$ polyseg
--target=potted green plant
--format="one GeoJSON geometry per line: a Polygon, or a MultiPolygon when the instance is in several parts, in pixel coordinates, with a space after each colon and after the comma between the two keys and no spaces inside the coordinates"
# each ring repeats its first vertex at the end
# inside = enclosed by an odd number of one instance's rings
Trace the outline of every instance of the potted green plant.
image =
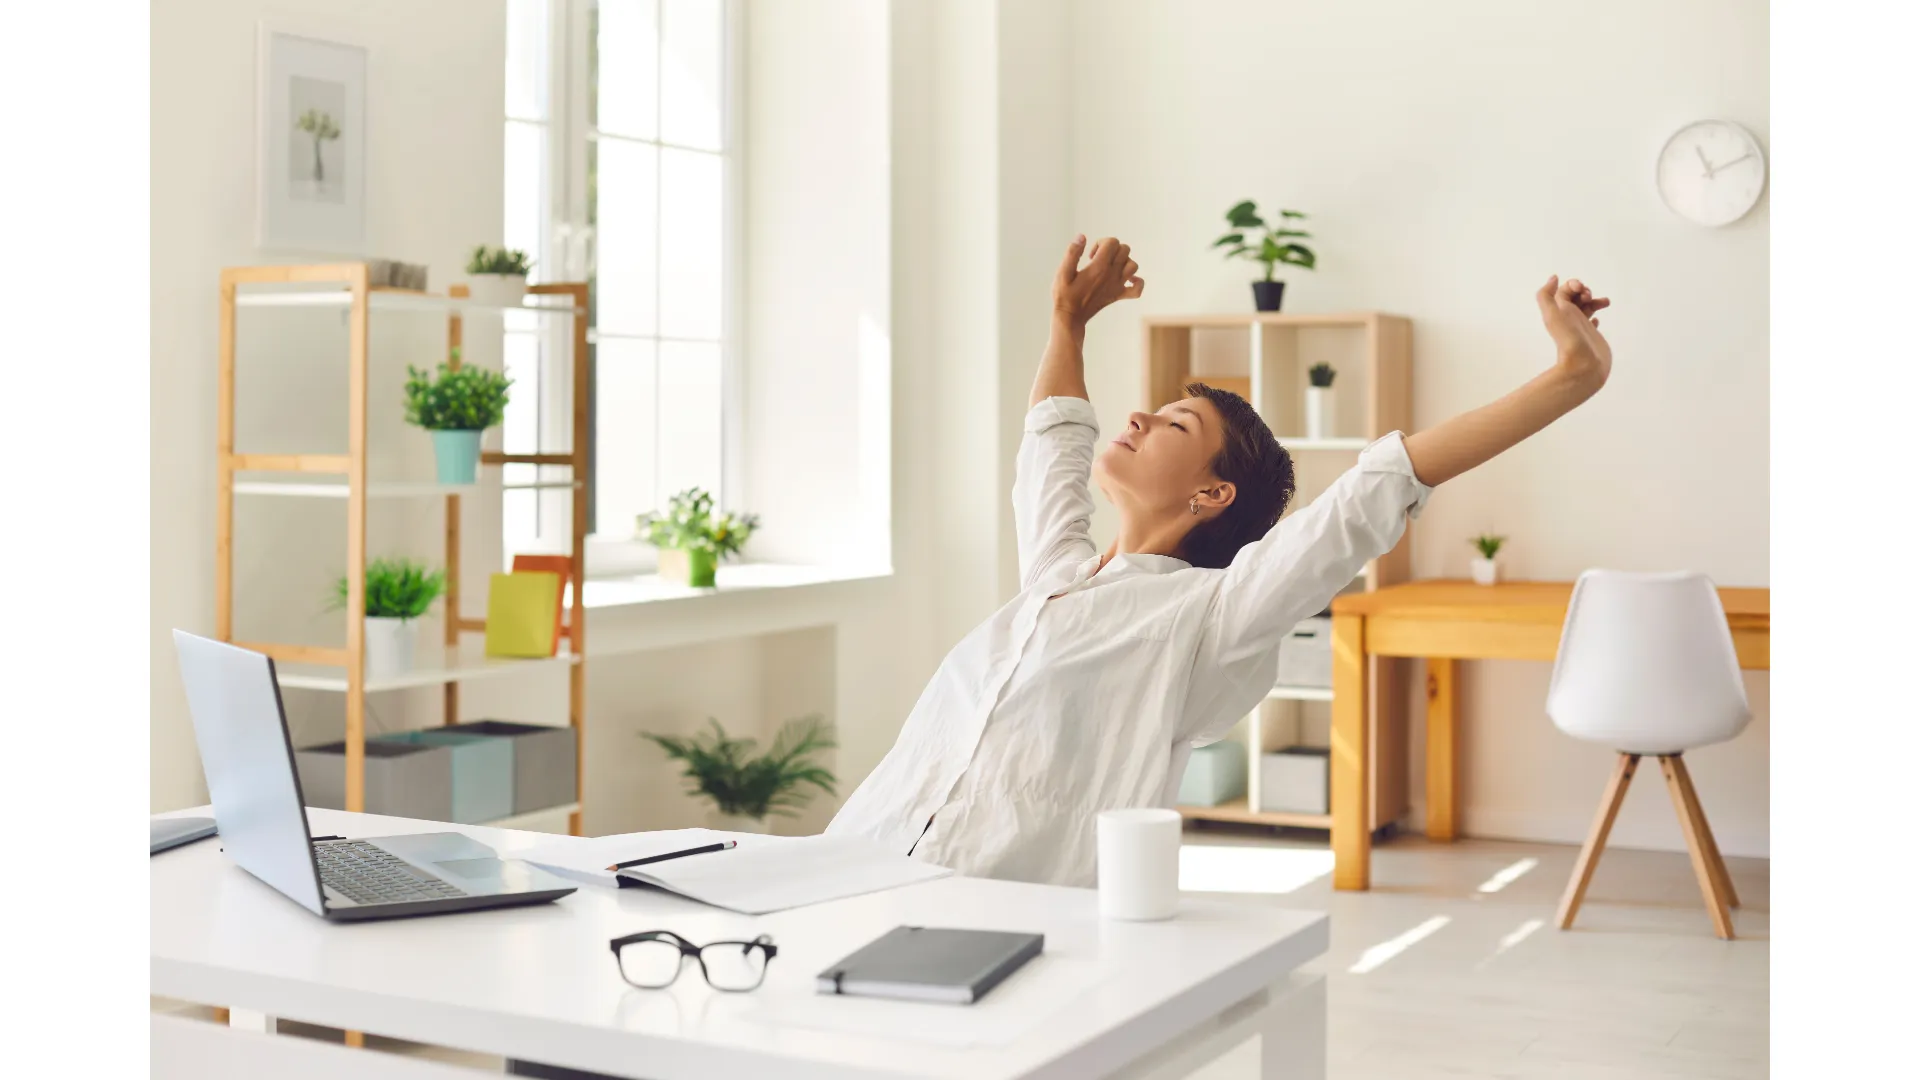
{"type": "Polygon", "coordinates": [[[1304,213],[1285,209],[1279,210],[1274,224],[1269,226],[1256,211],[1253,200],[1243,200],[1228,210],[1226,218],[1232,229],[1214,242],[1213,248],[1227,247],[1226,258],[1243,258],[1264,264],[1265,278],[1252,284],[1257,310],[1277,312],[1281,309],[1285,283],[1274,280],[1275,268],[1281,264],[1297,266],[1307,270],[1315,269],[1316,258],[1313,252],[1297,241],[1310,238],[1310,233],[1292,227],[1306,218],[1304,213]]]}
{"type": "Polygon", "coordinates": [[[527,279],[533,264],[525,252],[517,249],[493,248],[481,243],[473,249],[466,268],[470,300],[480,304],[505,307],[519,307],[526,293],[527,279]]]}
{"type": "Polygon", "coordinates": [[[1472,539],[1471,543],[1479,553],[1471,562],[1472,579],[1479,585],[1494,585],[1499,579],[1499,567],[1495,559],[1507,538],[1490,534],[1482,534],[1472,539]]]}
{"type": "Polygon", "coordinates": [[[659,550],[659,576],[698,588],[713,588],[718,561],[738,554],[760,522],[756,514],[714,513],[712,495],[699,488],[692,488],[672,496],[667,513],[648,512],[636,521],[639,537],[659,550]]]}
{"type": "MultiPolygon", "coordinates": [[[[365,640],[365,675],[370,679],[393,676],[412,670],[414,624],[445,591],[445,573],[411,559],[376,559],[366,566],[364,610],[365,640]]],[[[335,583],[330,609],[343,610],[348,605],[349,578],[342,576],[335,583]]]]}
{"type": "Polygon", "coordinates": [[[712,799],[714,806],[709,818],[710,827],[723,831],[765,833],[770,816],[790,817],[813,796],[805,787],[812,787],[831,796],[835,793],[835,777],[815,756],[837,746],[832,725],[816,714],[787,721],[780,727],[770,748],[762,755],[753,737],[730,738],[718,722],[709,717],[709,727],[687,737],[642,732],[642,736],[660,746],[670,759],[679,763],[690,793],[712,799]]]}
{"type": "MultiPolygon", "coordinates": [[[[475,366],[452,367],[443,363],[432,374],[409,365],[406,386],[406,421],[429,431],[433,438],[439,482],[446,484],[473,484],[476,480],[482,432],[502,421],[512,381],[502,373],[475,366]]],[[[452,359],[459,360],[457,348],[452,359]]]]}
{"type": "Polygon", "coordinates": [[[1333,401],[1333,386],[1337,372],[1331,365],[1325,362],[1318,362],[1308,369],[1309,384],[1305,394],[1306,436],[1310,439],[1331,438],[1334,412],[1333,401]]]}

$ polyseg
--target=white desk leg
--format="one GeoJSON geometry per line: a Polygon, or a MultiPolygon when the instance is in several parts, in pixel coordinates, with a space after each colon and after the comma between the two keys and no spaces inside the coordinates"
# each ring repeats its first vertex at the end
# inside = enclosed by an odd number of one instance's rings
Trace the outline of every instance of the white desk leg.
{"type": "Polygon", "coordinates": [[[231,1008],[229,1012],[229,1027],[268,1034],[277,1034],[277,1023],[276,1018],[262,1012],[237,1008],[231,1008]]]}
{"type": "Polygon", "coordinates": [[[1325,1080],[1327,1073],[1327,1001],[1324,975],[1295,975],[1288,980],[1274,984],[1260,1031],[1260,1080],[1325,1080]]]}

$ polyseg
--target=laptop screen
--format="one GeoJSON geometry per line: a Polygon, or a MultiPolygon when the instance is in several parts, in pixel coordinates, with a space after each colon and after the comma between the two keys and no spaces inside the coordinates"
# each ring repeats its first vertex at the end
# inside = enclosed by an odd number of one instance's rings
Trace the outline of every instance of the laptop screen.
{"type": "Polygon", "coordinates": [[[240,867],[319,915],[326,913],[277,681],[270,658],[257,653],[175,630],[176,650],[222,848],[240,867]]]}

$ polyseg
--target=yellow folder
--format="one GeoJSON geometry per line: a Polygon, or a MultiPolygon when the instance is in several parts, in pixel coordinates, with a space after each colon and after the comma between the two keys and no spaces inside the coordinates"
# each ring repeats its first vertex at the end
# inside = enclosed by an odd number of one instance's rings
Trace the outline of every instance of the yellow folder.
{"type": "Polygon", "coordinates": [[[492,657],[548,657],[555,654],[555,635],[554,611],[559,602],[560,579],[557,573],[546,571],[511,572],[491,575],[487,608],[485,653],[492,657]]]}

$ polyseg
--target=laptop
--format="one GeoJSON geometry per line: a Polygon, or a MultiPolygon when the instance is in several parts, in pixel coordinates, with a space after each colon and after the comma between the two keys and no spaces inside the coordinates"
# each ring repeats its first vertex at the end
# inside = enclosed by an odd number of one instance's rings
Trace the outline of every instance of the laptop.
{"type": "Polygon", "coordinates": [[[459,833],[434,833],[364,839],[311,838],[274,663],[266,655],[175,630],[174,640],[222,848],[241,868],[319,916],[340,922],[525,905],[554,900],[576,891],[575,885],[523,862],[499,858],[493,849],[459,833]]]}

